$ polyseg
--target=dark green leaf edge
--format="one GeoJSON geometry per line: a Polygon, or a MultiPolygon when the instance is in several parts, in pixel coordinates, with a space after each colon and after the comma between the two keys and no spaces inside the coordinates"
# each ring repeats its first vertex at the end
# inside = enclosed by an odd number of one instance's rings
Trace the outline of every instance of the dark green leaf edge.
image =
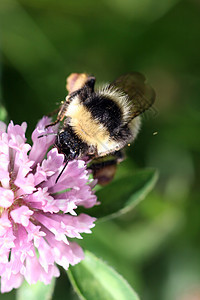
{"type": "Polygon", "coordinates": [[[87,300],[81,293],[80,289],[79,289],[78,285],[77,285],[75,280],[70,269],[70,267],[67,271],[67,274],[70,281],[74,289],[74,290],[78,296],[81,300],[87,300]]]}
{"type": "Polygon", "coordinates": [[[126,203],[125,207],[122,208],[116,212],[110,214],[104,217],[102,217],[98,218],[96,222],[102,222],[116,218],[122,215],[123,214],[125,214],[130,211],[136,206],[143,200],[145,199],[148,194],[153,188],[155,185],[157,181],[159,176],[159,172],[155,169],[147,169],[150,171],[155,172],[152,174],[152,178],[149,180],[148,185],[142,194],[138,197],[137,198],[137,193],[133,194],[126,203]],[[135,200],[133,199],[138,198],[135,200]]]}

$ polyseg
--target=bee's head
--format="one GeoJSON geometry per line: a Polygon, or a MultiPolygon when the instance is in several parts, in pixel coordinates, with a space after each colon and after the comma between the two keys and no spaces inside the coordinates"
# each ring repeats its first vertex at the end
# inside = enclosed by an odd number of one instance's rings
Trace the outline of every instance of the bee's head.
{"type": "Polygon", "coordinates": [[[72,159],[78,158],[85,154],[87,151],[87,145],[79,139],[70,126],[66,126],[64,131],[60,132],[57,136],[56,138],[55,145],[60,153],[64,154],[65,158],[65,164],[63,168],[59,174],[56,180],[56,184],[66,167],[69,161],[74,160],[72,159]]]}
{"type": "Polygon", "coordinates": [[[65,161],[70,161],[76,158],[78,158],[82,156],[86,151],[86,146],[76,135],[71,127],[66,127],[65,130],[59,133],[56,138],[55,144],[58,149],[59,152],[64,154],[65,156],[65,161]]]}
{"type": "Polygon", "coordinates": [[[58,149],[59,152],[64,154],[65,156],[65,160],[68,161],[72,160],[78,157],[79,155],[79,149],[76,144],[76,143],[73,142],[73,138],[68,131],[64,131],[60,133],[59,133],[56,138],[55,144],[58,149]]]}

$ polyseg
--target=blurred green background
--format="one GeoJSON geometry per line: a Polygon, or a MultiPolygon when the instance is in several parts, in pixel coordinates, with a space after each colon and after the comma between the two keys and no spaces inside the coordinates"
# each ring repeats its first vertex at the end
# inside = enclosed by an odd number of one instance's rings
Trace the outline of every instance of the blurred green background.
{"type": "MultiPolygon", "coordinates": [[[[160,176],[156,187],[135,210],[114,220],[97,224],[91,236],[85,236],[81,244],[105,260],[124,276],[144,300],[200,300],[200,207],[199,190],[200,168],[199,152],[200,148],[199,130],[200,126],[200,6],[199,0],[142,0],[138,1],[134,0],[66,0],[0,0],[0,14],[1,34],[0,38],[1,54],[1,103],[0,118],[8,120],[12,119],[15,123],[28,122],[28,133],[29,137],[39,118],[55,109],[57,104],[66,97],[65,80],[71,72],[87,72],[95,75],[99,83],[112,81],[121,74],[131,71],[138,71],[144,74],[156,91],[157,97],[154,109],[155,113],[144,118],[142,131],[134,145],[128,149],[127,154],[130,162],[139,168],[154,167],[159,170],[160,176]]],[[[12,299],[14,292],[7,295],[0,295],[0,299],[12,299]]],[[[59,299],[65,299],[65,289],[59,299]]]]}

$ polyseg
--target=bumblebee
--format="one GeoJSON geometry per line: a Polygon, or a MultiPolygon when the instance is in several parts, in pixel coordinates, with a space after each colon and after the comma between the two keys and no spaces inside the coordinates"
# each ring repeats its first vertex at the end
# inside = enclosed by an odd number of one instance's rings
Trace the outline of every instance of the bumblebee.
{"type": "Polygon", "coordinates": [[[68,94],[58,113],[56,121],[46,126],[52,126],[64,120],[62,128],[56,137],[55,146],[58,148],[59,152],[64,154],[65,158],[65,166],[57,178],[57,182],[67,164],[71,160],[86,157],[93,160],[89,167],[93,170],[94,177],[98,179],[100,184],[107,184],[114,176],[116,164],[123,160],[123,155],[121,151],[124,147],[135,139],[139,131],[141,123],[140,115],[146,110],[151,107],[155,100],[155,93],[152,87],[145,83],[145,78],[141,73],[133,72],[121,76],[110,84],[108,84],[99,89],[95,89],[95,77],[85,74],[72,73],[67,79],[67,86],[68,94]],[[101,159],[111,155],[111,159],[101,159]]]}

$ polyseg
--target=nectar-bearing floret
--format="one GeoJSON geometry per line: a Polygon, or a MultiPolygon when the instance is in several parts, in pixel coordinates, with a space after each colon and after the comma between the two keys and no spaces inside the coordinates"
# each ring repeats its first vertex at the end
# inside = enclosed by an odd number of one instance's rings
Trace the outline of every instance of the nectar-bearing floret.
{"type": "Polygon", "coordinates": [[[49,135],[38,138],[43,133],[56,133],[57,127],[49,128],[45,132],[45,127],[51,120],[44,116],[32,134],[33,146],[27,145],[25,136],[26,124],[15,125],[11,121],[8,127],[0,121],[0,262],[1,292],[6,292],[19,287],[24,279],[30,284],[41,281],[48,285],[54,276],[59,277],[59,271],[56,264],[60,265],[67,269],[69,264],[74,265],[81,261],[84,257],[83,251],[77,243],[71,241],[72,238],[81,238],[81,232],[90,233],[96,219],[84,214],[77,215],[75,211],[78,206],[89,208],[96,204],[96,197],[92,190],[93,181],[89,180],[89,176],[84,160],[73,160],[69,162],[59,181],[55,181],[64,164],[64,155],[58,153],[57,149],[53,148],[48,152],[49,147],[54,143],[55,135],[49,135]]]}

